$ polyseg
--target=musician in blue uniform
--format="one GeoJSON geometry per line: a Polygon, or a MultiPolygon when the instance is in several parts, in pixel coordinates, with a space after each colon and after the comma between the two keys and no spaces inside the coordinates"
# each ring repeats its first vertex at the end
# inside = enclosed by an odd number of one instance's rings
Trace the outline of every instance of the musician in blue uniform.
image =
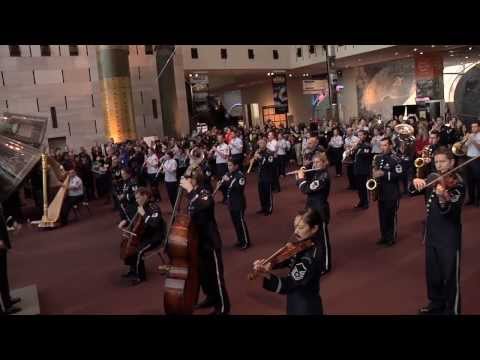
{"type": "Polygon", "coordinates": [[[393,246],[397,239],[397,215],[401,196],[399,182],[403,175],[402,160],[396,155],[392,153],[393,144],[391,138],[386,137],[381,140],[380,145],[382,153],[376,157],[374,167],[372,173],[377,182],[379,220],[381,237],[376,243],[379,245],[393,246]]]}
{"type": "Polygon", "coordinates": [[[205,300],[195,306],[195,308],[207,308],[214,307],[213,315],[225,315],[230,313],[230,302],[225,283],[222,253],[222,243],[215,216],[214,201],[210,192],[200,185],[204,183],[203,172],[198,166],[191,173],[188,177],[181,177],[180,186],[187,191],[188,205],[188,212],[192,222],[195,226],[199,237],[199,263],[200,283],[202,290],[206,296],[205,300]]]}
{"type": "MultiPolygon", "coordinates": [[[[143,232],[142,232],[139,246],[137,248],[137,252],[125,259],[125,264],[129,266],[130,270],[126,274],[122,275],[125,278],[132,278],[131,285],[137,285],[146,280],[146,271],[143,257],[145,253],[159,246],[165,237],[166,231],[166,225],[161,213],[160,207],[155,201],[149,189],[144,187],[140,187],[135,192],[135,200],[138,206],[136,215],[141,216],[144,222],[143,232]]],[[[125,229],[128,224],[124,219],[119,226],[120,229],[125,229]]]]}
{"type": "Polygon", "coordinates": [[[372,155],[371,146],[367,139],[368,135],[366,131],[360,130],[358,134],[360,141],[358,146],[355,152],[353,169],[356,180],[357,185],[357,189],[359,197],[359,202],[354,208],[368,209],[369,204],[368,201],[368,192],[365,185],[371,172],[372,155]]]}
{"type": "Polygon", "coordinates": [[[259,149],[255,154],[253,160],[258,166],[257,170],[258,178],[258,189],[261,208],[256,214],[263,214],[266,216],[271,215],[273,210],[273,199],[272,186],[275,174],[275,161],[274,154],[266,148],[266,142],[263,138],[258,141],[259,149]]]}
{"type": "Polygon", "coordinates": [[[14,305],[21,301],[19,298],[12,298],[10,294],[10,290],[8,278],[7,265],[7,256],[8,252],[11,247],[9,236],[6,223],[3,212],[3,208],[0,203],[0,315],[18,313],[18,312],[22,310],[14,305]]]}
{"type": "Polygon", "coordinates": [[[328,273],[331,269],[331,248],[329,238],[328,226],[330,219],[330,210],[328,201],[328,197],[330,192],[330,179],[327,168],[328,166],[328,161],[326,153],[316,153],[312,159],[312,168],[317,170],[309,173],[311,175],[307,178],[302,167],[297,174],[297,185],[302,193],[307,195],[306,208],[311,208],[316,210],[320,215],[322,219],[321,230],[323,233],[323,241],[324,239],[322,254],[324,257],[323,262],[326,266],[322,270],[322,274],[328,273]]]}
{"type": "Polygon", "coordinates": [[[269,291],[287,295],[287,315],[319,315],[323,314],[323,307],[320,292],[320,280],[321,274],[326,265],[323,262],[324,257],[322,253],[324,246],[323,232],[321,229],[322,219],[316,210],[310,208],[301,212],[294,220],[295,233],[295,242],[310,240],[313,242],[313,246],[309,247],[287,260],[278,264],[273,269],[270,262],[265,263],[265,259],[256,260],[253,264],[254,271],[264,276],[263,287],[269,291]],[[283,277],[275,276],[270,270],[289,267],[288,275],[283,277]]]}
{"type": "Polygon", "coordinates": [[[435,167],[438,173],[432,173],[426,180],[418,178],[414,179],[412,186],[418,191],[426,190],[428,199],[426,207],[426,229],[424,235],[424,242],[426,250],[426,269],[428,305],[420,309],[420,314],[442,314],[456,315],[461,313],[460,286],[460,264],[462,229],[461,217],[462,207],[465,196],[465,188],[463,180],[460,175],[453,173],[452,177],[456,181],[449,187],[440,181],[426,188],[427,184],[453,168],[455,163],[455,158],[451,150],[440,146],[434,154],[435,167]]]}
{"type": "Polygon", "coordinates": [[[246,177],[240,170],[241,163],[242,159],[232,158],[228,162],[228,173],[224,175],[222,186],[226,191],[227,197],[227,203],[233,224],[236,232],[237,240],[236,246],[243,250],[247,249],[250,245],[250,240],[246,222],[245,221],[246,198],[244,191],[245,191],[246,177]]]}

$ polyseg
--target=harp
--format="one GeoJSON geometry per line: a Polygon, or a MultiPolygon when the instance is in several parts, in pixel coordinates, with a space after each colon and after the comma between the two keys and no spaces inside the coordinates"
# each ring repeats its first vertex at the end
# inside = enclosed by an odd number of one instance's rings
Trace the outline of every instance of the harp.
{"type": "Polygon", "coordinates": [[[60,213],[66,193],[66,188],[61,185],[68,185],[68,176],[56,161],[40,151],[46,131],[47,118],[11,113],[3,113],[0,118],[0,202],[6,200],[22,183],[38,162],[42,161],[44,212],[42,218],[39,222],[39,227],[55,227],[59,225],[60,213]],[[48,201],[49,188],[60,186],[50,205],[48,201]]]}
{"type": "Polygon", "coordinates": [[[38,225],[39,228],[54,228],[60,226],[60,217],[61,211],[66,194],[69,181],[69,177],[58,162],[44,153],[41,154],[43,183],[43,215],[41,220],[38,225]],[[58,190],[50,203],[48,203],[49,188],[54,188],[59,186],[58,190]]]}

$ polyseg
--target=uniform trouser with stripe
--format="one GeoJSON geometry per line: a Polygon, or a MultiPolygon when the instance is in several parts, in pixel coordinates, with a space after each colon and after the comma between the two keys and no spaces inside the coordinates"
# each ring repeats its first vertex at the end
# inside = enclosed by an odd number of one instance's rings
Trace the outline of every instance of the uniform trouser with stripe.
{"type": "Polygon", "coordinates": [[[467,185],[469,197],[469,202],[480,203],[480,164],[478,160],[476,160],[467,165],[468,168],[467,173],[467,185]]]}
{"type": "Polygon", "coordinates": [[[2,249],[0,252],[0,285],[1,307],[5,310],[9,305],[11,300],[10,295],[10,289],[8,280],[7,267],[7,250],[2,249]]]}
{"type": "Polygon", "coordinates": [[[272,213],[273,207],[272,183],[260,181],[258,184],[259,198],[261,206],[261,209],[266,213],[272,213]]]}
{"type": "Polygon", "coordinates": [[[354,168],[353,164],[347,164],[346,167],[348,180],[350,189],[356,189],[357,183],[356,185],[354,173],[354,168]]]}
{"type": "Polygon", "coordinates": [[[280,160],[277,156],[274,161],[274,172],[273,177],[272,190],[277,191],[281,191],[279,179],[280,175],[280,160]]]}
{"type": "Polygon", "coordinates": [[[297,164],[299,166],[303,165],[302,164],[301,147],[301,143],[296,143],[294,147],[295,148],[295,152],[297,164]]]}
{"type": "Polygon", "coordinates": [[[149,243],[144,245],[140,248],[136,254],[130,256],[125,259],[125,264],[130,266],[130,271],[135,273],[140,280],[146,280],[146,272],[145,265],[143,257],[146,251],[152,248],[152,244],[149,243]]]}
{"type": "MultiPolygon", "coordinates": [[[[216,175],[218,181],[221,181],[222,177],[226,174],[228,173],[228,167],[227,163],[219,163],[221,164],[216,164],[216,171],[215,175],[216,175]]],[[[227,197],[226,194],[227,190],[226,187],[221,187],[220,191],[221,191],[223,195],[223,199],[224,201],[227,197]]]]}
{"type": "Polygon", "coordinates": [[[223,263],[221,249],[205,248],[200,247],[199,252],[200,285],[204,293],[209,300],[213,301],[215,308],[218,312],[226,314],[230,312],[230,303],[225,284],[223,263]]]}
{"type": "Polygon", "coordinates": [[[279,168],[279,175],[281,175],[285,176],[286,172],[287,160],[287,155],[280,155],[278,156],[279,168]]]}
{"type": "Polygon", "coordinates": [[[426,247],[426,264],[427,292],[431,307],[443,311],[448,314],[460,314],[461,309],[459,280],[460,276],[460,250],[453,248],[446,248],[428,245],[426,247]]]}
{"type": "Polygon", "coordinates": [[[389,242],[395,242],[397,239],[397,214],[399,206],[399,200],[391,200],[387,201],[383,200],[379,200],[378,203],[379,217],[381,238],[382,242],[388,243],[389,242]]]}
{"type": "Polygon", "coordinates": [[[359,204],[365,206],[369,205],[368,204],[368,191],[366,187],[366,183],[369,177],[368,175],[356,175],[357,185],[357,189],[359,197],[359,204]]]}
{"type": "Polygon", "coordinates": [[[248,231],[244,216],[245,210],[243,209],[241,210],[230,210],[231,219],[235,228],[237,238],[237,242],[242,246],[250,246],[250,240],[248,231]]]}
{"type": "Polygon", "coordinates": [[[324,274],[328,273],[331,269],[332,265],[331,258],[331,248],[329,236],[328,225],[327,223],[323,222],[321,231],[323,231],[324,245],[323,243],[324,249],[323,253],[324,255],[323,263],[324,265],[321,273],[324,274]]]}
{"type": "Polygon", "coordinates": [[[172,207],[173,208],[175,204],[178,188],[178,182],[165,182],[166,187],[168,196],[172,207]]]}

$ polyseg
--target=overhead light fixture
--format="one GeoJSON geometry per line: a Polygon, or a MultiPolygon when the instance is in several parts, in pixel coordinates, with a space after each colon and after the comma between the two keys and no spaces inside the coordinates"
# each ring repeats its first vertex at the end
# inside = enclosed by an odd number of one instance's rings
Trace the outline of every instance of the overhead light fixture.
{"type": "Polygon", "coordinates": [[[469,59],[469,57],[467,56],[465,56],[465,59],[469,59]]]}
{"type": "Polygon", "coordinates": [[[413,51],[415,52],[419,49],[416,48],[414,48],[413,51]]]}
{"type": "Polygon", "coordinates": [[[292,77],[292,74],[287,75],[290,77],[292,77]]]}
{"type": "Polygon", "coordinates": [[[189,76],[190,77],[194,76],[190,73],[189,76]]]}
{"type": "Polygon", "coordinates": [[[472,47],[469,47],[468,50],[471,51],[472,49],[472,47]]]}
{"type": "Polygon", "coordinates": [[[418,54],[422,55],[425,53],[421,52],[418,54]]]}
{"type": "Polygon", "coordinates": [[[397,52],[396,51],[394,55],[397,56],[400,54],[397,52]]]}
{"type": "Polygon", "coordinates": [[[431,45],[432,48],[436,47],[434,46],[436,45],[431,45]]]}
{"type": "Polygon", "coordinates": [[[449,50],[450,53],[453,53],[455,51],[453,50],[449,50]]]}
{"type": "Polygon", "coordinates": [[[195,75],[195,77],[198,77],[199,76],[197,72],[195,75]]]}
{"type": "Polygon", "coordinates": [[[450,54],[451,57],[455,56],[453,55],[455,54],[450,54]]]}

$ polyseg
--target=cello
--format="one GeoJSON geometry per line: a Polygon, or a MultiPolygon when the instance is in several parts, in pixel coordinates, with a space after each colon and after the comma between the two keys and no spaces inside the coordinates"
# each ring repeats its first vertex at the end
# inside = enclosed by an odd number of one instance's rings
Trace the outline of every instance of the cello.
{"type": "MultiPolygon", "coordinates": [[[[193,313],[193,309],[198,300],[200,284],[199,279],[198,248],[198,233],[188,214],[179,214],[179,208],[183,195],[183,189],[179,187],[171,218],[163,246],[162,246],[169,258],[170,263],[159,268],[165,272],[166,276],[164,288],[164,307],[166,315],[189,315],[193,313]]],[[[186,170],[185,175],[189,176],[194,168],[199,165],[195,163],[186,170]]]]}
{"type": "Polygon", "coordinates": [[[144,229],[144,218],[138,211],[131,221],[127,229],[122,229],[122,240],[120,248],[120,257],[123,261],[130,256],[136,254],[138,246],[139,246],[144,229]]]}

